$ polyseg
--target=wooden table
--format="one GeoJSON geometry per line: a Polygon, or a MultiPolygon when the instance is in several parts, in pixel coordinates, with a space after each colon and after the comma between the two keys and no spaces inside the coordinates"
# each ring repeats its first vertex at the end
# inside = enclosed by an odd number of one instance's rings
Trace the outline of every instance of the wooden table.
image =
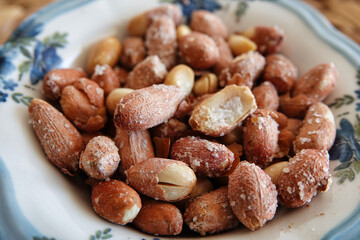
{"type": "MultiPolygon", "coordinates": [[[[358,43],[360,44],[360,0],[303,0],[318,9],[329,19],[334,26],[358,43]]],[[[0,0],[0,45],[7,39],[9,35],[18,24],[20,22],[27,16],[41,7],[57,0],[0,0]]]]}

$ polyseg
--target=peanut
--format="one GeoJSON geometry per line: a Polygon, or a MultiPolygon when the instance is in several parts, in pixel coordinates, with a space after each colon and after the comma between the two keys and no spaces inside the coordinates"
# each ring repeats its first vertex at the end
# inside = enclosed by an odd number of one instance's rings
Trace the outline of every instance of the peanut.
{"type": "Polygon", "coordinates": [[[217,91],[218,85],[218,79],[216,75],[212,73],[207,73],[209,74],[205,74],[199,79],[195,82],[193,91],[196,95],[200,96],[209,93],[213,93],[217,91]]]}
{"type": "Polygon", "coordinates": [[[220,37],[224,38],[228,35],[228,31],[227,28],[223,22],[219,17],[212,13],[208,11],[204,10],[195,10],[192,14],[190,24],[190,28],[194,31],[204,33],[212,37],[220,37]]]}
{"type": "Polygon", "coordinates": [[[104,91],[105,96],[107,96],[113,89],[121,87],[120,86],[120,82],[117,75],[112,68],[108,65],[96,65],[95,67],[95,71],[91,78],[91,80],[95,81],[104,91]]]}
{"type": "Polygon", "coordinates": [[[171,69],[167,75],[166,76],[164,83],[166,85],[174,85],[179,87],[185,94],[187,97],[191,92],[192,90],[194,85],[194,81],[195,77],[194,72],[191,68],[185,65],[181,64],[180,64],[171,69]]]}
{"type": "Polygon", "coordinates": [[[191,29],[186,25],[184,24],[182,24],[178,26],[176,30],[176,34],[178,42],[183,36],[190,34],[188,33],[191,33],[191,29]]]}
{"type": "Polygon", "coordinates": [[[243,36],[239,35],[230,35],[228,41],[229,46],[232,52],[235,56],[237,56],[241,55],[250,51],[255,51],[257,47],[256,44],[249,39],[243,36]]]}
{"type": "Polygon", "coordinates": [[[121,99],[122,98],[135,90],[128,88],[116,88],[112,90],[106,98],[106,107],[109,114],[114,115],[114,112],[118,103],[121,99]]]}
{"type": "Polygon", "coordinates": [[[283,161],[271,165],[264,169],[265,173],[268,174],[271,179],[271,180],[273,183],[273,184],[277,185],[279,177],[281,174],[283,170],[283,169],[288,167],[289,162],[285,161],[283,161]]]}
{"type": "Polygon", "coordinates": [[[135,37],[126,37],[122,43],[122,53],[120,59],[121,65],[128,69],[131,69],[137,64],[144,60],[146,56],[145,42],[141,39],[143,38],[135,37]]]}

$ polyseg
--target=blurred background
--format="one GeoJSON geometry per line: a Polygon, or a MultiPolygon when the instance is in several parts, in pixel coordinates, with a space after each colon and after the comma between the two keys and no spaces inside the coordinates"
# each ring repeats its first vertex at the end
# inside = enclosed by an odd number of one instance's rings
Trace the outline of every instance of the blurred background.
{"type": "MultiPolygon", "coordinates": [[[[326,16],[334,26],[358,43],[360,45],[360,0],[303,0],[316,8],[326,16]]],[[[11,33],[22,20],[35,11],[44,6],[57,0],[0,0],[0,45],[5,42],[11,33]]]]}

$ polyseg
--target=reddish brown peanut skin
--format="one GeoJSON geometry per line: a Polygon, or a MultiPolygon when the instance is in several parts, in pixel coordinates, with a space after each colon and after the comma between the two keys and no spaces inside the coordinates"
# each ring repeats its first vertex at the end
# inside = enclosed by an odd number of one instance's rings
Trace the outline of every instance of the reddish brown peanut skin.
{"type": "Polygon", "coordinates": [[[275,111],[278,109],[279,105],[279,97],[276,89],[272,83],[266,81],[261,84],[253,89],[252,92],[254,95],[258,108],[263,109],[269,109],[275,111]]]}
{"type": "Polygon", "coordinates": [[[141,231],[157,235],[177,235],[181,233],[183,225],[183,218],[181,213],[179,209],[173,205],[169,203],[160,201],[156,201],[148,198],[142,198],[142,207],[139,213],[132,223],[141,231]]]}
{"type": "Polygon", "coordinates": [[[330,92],[334,89],[338,76],[338,71],[333,63],[327,63],[325,64],[320,64],[311,69],[306,73],[296,82],[294,87],[292,91],[292,96],[295,97],[301,95],[307,96],[311,103],[315,103],[324,100],[330,92]]]}
{"type": "Polygon", "coordinates": [[[110,66],[105,64],[106,65],[97,65],[96,64],[94,73],[90,79],[94,81],[104,90],[104,94],[107,95],[114,89],[120,87],[120,82],[117,75],[114,71],[110,66]]]}
{"type": "Polygon", "coordinates": [[[336,128],[333,114],[327,105],[323,104],[322,102],[318,102],[318,103],[311,105],[308,110],[302,125],[296,138],[293,144],[295,153],[300,151],[303,149],[329,150],[333,144],[335,140],[336,134],[336,128]]]}
{"type": "Polygon", "coordinates": [[[81,78],[85,78],[88,76],[87,75],[83,70],[79,69],[56,69],[49,71],[45,76],[43,82],[42,88],[43,92],[48,99],[53,100],[57,100],[60,98],[63,88],[69,85],[70,85],[77,80],[81,78]]]}
{"type": "Polygon", "coordinates": [[[266,55],[269,54],[273,53],[278,52],[282,45],[284,37],[284,31],[280,28],[277,26],[256,26],[254,29],[254,34],[250,38],[252,41],[256,43],[258,51],[262,54],[266,55]]]}
{"type": "Polygon", "coordinates": [[[128,69],[131,69],[137,64],[144,60],[146,56],[146,53],[145,44],[142,38],[136,37],[126,37],[122,43],[122,47],[123,47],[122,53],[120,57],[120,61],[122,65],[123,66],[128,69]]]}
{"type": "Polygon", "coordinates": [[[201,195],[190,202],[185,211],[184,216],[184,222],[189,226],[191,230],[198,232],[202,235],[210,234],[227,230],[236,227],[239,223],[238,219],[234,214],[230,205],[228,195],[228,187],[224,186],[208,193],[201,195]]]}
{"type": "Polygon", "coordinates": [[[174,4],[165,4],[163,5],[152,9],[146,12],[145,14],[148,20],[149,24],[157,18],[162,16],[166,16],[172,19],[175,24],[176,25],[177,25],[181,24],[183,17],[182,12],[180,7],[174,4]]]}
{"type": "Polygon", "coordinates": [[[234,160],[234,155],[225,145],[213,142],[195,137],[185,137],[177,140],[173,145],[171,149],[171,158],[177,160],[182,161],[188,164],[194,171],[196,173],[203,176],[213,177],[217,177],[222,175],[231,167],[234,160]]]}
{"type": "Polygon", "coordinates": [[[164,79],[167,72],[165,65],[160,61],[159,57],[155,55],[156,56],[150,56],[146,58],[141,62],[136,65],[135,67],[127,76],[125,87],[133,89],[139,89],[150,86],[156,84],[162,83],[164,79]]]}
{"type": "Polygon", "coordinates": [[[151,128],[171,118],[176,111],[179,104],[185,97],[182,91],[177,87],[173,85],[162,85],[155,85],[145,88],[139,89],[127,95],[121,99],[115,110],[114,117],[114,122],[116,127],[126,130],[143,130],[151,128]]]}
{"type": "Polygon", "coordinates": [[[290,96],[290,92],[288,92],[280,96],[280,104],[279,108],[281,112],[282,112],[287,116],[291,118],[303,118],[305,115],[308,108],[311,104],[312,103],[310,99],[305,95],[302,94],[292,98],[290,96]]]}
{"type": "Polygon", "coordinates": [[[104,92],[97,83],[88,79],[83,78],[76,81],[71,85],[68,86],[63,89],[62,94],[60,101],[61,107],[64,113],[74,124],[77,128],[83,131],[90,132],[94,132],[99,130],[103,128],[107,121],[106,108],[104,104],[104,92]]]}
{"type": "Polygon", "coordinates": [[[154,151],[150,135],[148,130],[131,131],[124,130],[117,128],[116,131],[116,135],[114,139],[116,146],[118,147],[121,159],[120,168],[120,172],[123,173],[132,166],[133,166],[149,159],[150,158],[154,157],[154,151]]]}
{"type": "Polygon", "coordinates": [[[103,136],[98,136],[93,138],[92,138],[86,146],[85,150],[81,154],[79,167],[83,169],[88,176],[96,179],[103,180],[113,175],[117,169],[120,161],[120,157],[118,151],[118,149],[115,144],[110,138],[103,136]]]}
{"type": "Polygon", "coordinates": [[[157,55],[161,61],[166,67],[168,69],[172,68],[176,64],[177,50],[176,27],[174,23],[168,16],[162,16],[155,19],[148,28],[146,32],[146,39],[145,44],[148,50],[148,54],[149,56],[153,55],[157,55]]]}
{"type": "Polygon", "coordinates": [[[214,40],[205,34],[200,33],[196,32],[193,32],[183,37],[179,41],[179,48],[180,54],[184,61],[192,67],[196,69],[207,69],[215,65],[219,58],[219,51],[214,40]]]}
{"type": "Polygon", "coordinates": [[[208,11],[204,10],[195,10],[197,11],[193,11],[191,18],[190,24],[190,28],[194,31],[204,33],[212,37],[220,37],[224,38],[228,35],[228,31],[227,28],[223,22],[219,17],[212,13],[208,11]]]}
{"type": "Polygon", "coordinates": [[[219,58],[214,67],[213,68],[215,74],[219,76],[222,70],[228,67],[231,63],[233,59],[233,56],[230,48],[227,42],[221,37],[213,37],[213,41],[214,40],[219,51],[219,58]]]}
{"type": "Polygon", "coordinates": [[[249,116],[246,120],[243,130],[243,145],[244,151],[247,161],[254,163],[261,167],[265,167],[273,160],[274,156],[278,150],[278,125],[276,121],[268,114],[263,114],[259,111],[255,111],[253,115],[249,116]]]}
{"type": "Polygon", "coordinates": [[[264,70],[264,80],[272,83],[275,87],[279,93],[284,93],[290,91],[292,88],[298,75],[298,69],[289,59],[283,55],[279,54],[271,54],[266,57],[266,66],[264,70]]]}
{"type": "Polygon", "coordinates": [[[152,136],[163,137],[174,139],[176,139],[185,134],[188,129],[189,129],[188,125],[177,119],[173,118],[151,129],[151,132],[152,136]]]}
{"type": "Polygon", "coordinates": [[[30,104],[28,109],[29,115],[29,121],[48,159],[65,174],[72,176],[78,171],[79,159],[81,151],[84,149],[84,142],[82,137],[75,127],[72,124],[64,115],[48,103],[39,99],[33,99],[30,104]]]}
{"type": "Polygon", "coordinates": [[[331,176],[329,172],[329,156],[326,150],[321,151],[313,149],[304,149],[296,154],[293,158],[290,159],[288,167],[283,170],[278,180],[277,188],[279,196],[279,202],[286,207],[293,208],[300,207],[309,203],[316,194],[320,191],[326,191],[331,183],[331,176]]]}
{"type": "Polygon", "coordinates": [[[133,220],[141,209],[141,201],[140,197],[137,192],[125,183],[119,180],[110,180],[101,182],[95,185],[92,190],[92,202],[93,208],[97,214],[106,219],[114,223],[125,225],[133,220]]]}
{"type": "Polygon", "coordinates": [[[237,217],[245,226],[251,230],[255,230],[260,228],[268,221],[274,217],[277,207],[277,193],[275,185],[272,182],[270,177],[259,167],[246,161],[241,161],[234,171],[229,177],[228,190],[228,194],[231,206],[233,211],[237,217]]]}
{"type": "Polygon", "coordinates": [[[251,90],[256,80],[259,76],[263,70],[265,66],[265,59],[262,55],[257,52],[251,52],[244,54],[242,59],[235,59],[228,68],[223,69],[219,77],[219,80],[222,86],[234,84],[241,86],[248,86],[251,90]]]}

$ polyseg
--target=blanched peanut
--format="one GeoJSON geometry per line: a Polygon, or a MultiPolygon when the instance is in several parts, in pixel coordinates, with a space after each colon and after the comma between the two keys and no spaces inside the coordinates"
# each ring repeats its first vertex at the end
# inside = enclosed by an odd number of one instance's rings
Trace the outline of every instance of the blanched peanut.
{"type": "Polygon", "coordinates": [[[119,40],[115,37],[108,37],[104,39],[97,43],[91,48],[90,53],[88,57],[87,64],[87,71],[89,74],[93,74],[95,70],[95,66],[98,65],[103,65],[107,64],[111,67],[115,67],[114,66],[118,61],[121,54],[122,45],[121,44],[119,40]]]}
{"type": "Polygon", "coordinates": [[[176,30],[177,40],[179,41],[182,37],[191,33],[191,29],[186,25],[184,24],[182,24],[178,26],[176,30]]]}
{"type": "Polygon", "coordinates": [[[235,56],[238,56],[244,53],[251,51],[255,51],[257,47],[255,43],[249,39],[243,36],[239,35],[230,35],[228,41],[229,46],[232,52],[235,56]]]}
{"type": "Polygon", "coordinates": [[[283,169],[287,167],[289,163],[288,161],[283,161],[271,165],[264,169],[265,173],[267,173],[270,177],[273,184],[277,185],[278,179],[281,174],[283,170],[283,169]]]}
{"type": "Polygon", "coordinates": [[[279,97],[276,89],[272,83],[266,81],[261,84],[253,89],[252,91],[256,100],[256,101],[258,108],[263,109],[269,109],[275,111],[278,109],[279,105],[279,97]]]}
{"type": "Polygon", "coordinates": [[[166,76],[164,83],[166,85],[174,85],[179,87],[184,92],[186,96],[190,94],[192,90],[194,85],[194,81],[195,77],[194,72],[191,68],[186,65],[182,64],[180,64],[171,69],[169,73],[166,76]]]}
{"type": "Polygon", "coordinates": [[[128,88],[117,88],[113,90],[112,90],[106,99],[106,107],[108,111],[112,116],[118,103],[121,99],[122,98],[135,90],[128,88]]]}
{"type": "Polygon", "coordinates": [[[215,93],[218,88],[218,79],[216,75],[212,73],[208,73],[206,74],[205,74],[199,79],[195,82],[193,92],[198,96],[200,96],[209,93],[215,93]]]}
{"type": "Polygon", "coordinates": [[[130,34],[134,36],[142,37],[145,33],[147,29],[148,25],[148,20],[145,13],[141,13],[133,17],[129,22],[127,26],[127,29],[130,34]]]}

